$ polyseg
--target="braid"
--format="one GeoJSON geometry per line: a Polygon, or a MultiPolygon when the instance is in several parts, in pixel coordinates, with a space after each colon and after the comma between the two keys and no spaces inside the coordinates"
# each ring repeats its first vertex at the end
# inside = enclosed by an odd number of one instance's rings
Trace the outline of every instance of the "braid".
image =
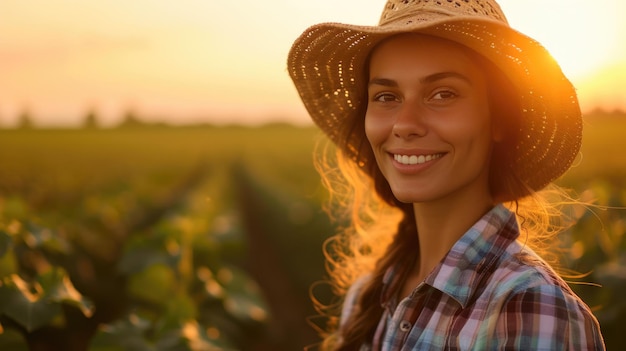
{"type": "Polygon", "coordinates": [[[383,256],[378,260],[375,268],[370,278],[364,286],[353,312],[344,327],[339,331],[341,338],[340,346],[335,350],[342,351],[357,350],[362,344],[370,343],[373,339],[376,328],[383,314],[383,308],[381,304],[382,284],[383,278],[388,269],[397,263],[408,260],[412,260],[418,244],[415,220],[413,211],[404,210],[403,220],[399,223],[397,233],[383,256]]]}

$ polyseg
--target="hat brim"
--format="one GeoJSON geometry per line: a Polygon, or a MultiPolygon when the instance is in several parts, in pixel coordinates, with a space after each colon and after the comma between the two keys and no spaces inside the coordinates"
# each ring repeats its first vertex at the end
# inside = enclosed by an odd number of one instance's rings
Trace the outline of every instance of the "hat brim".
{"type": "MultiPolygon", "coordinates": [[[[437,18],[430,18],[426,21],[407,21],[399,24],[382,26],[363,26],[335,23],[323,23],[310,27],[294,42],[288,57],[288,71],[313,121],[336,143],[341,122],[358,111],[358,106],[365,103],[363,93],[365,82],[361,82],[370,51],[383,40],[396,34],[414,32],[439,37],[459,43],[477,52],[493,63],[506,75],[519,91],[521,110],[520,133],[511,165],[518,177],[534,190],[539,190],[563,174],[571,165],[579,151],[582,138],[582,118],[575,89],[549,52],[535,40],[517,31],[500,21],[470,17],[453,17],[442,15],[437,18]]],[[[358,148],[349,146],[344,149],[348,156],[358,148]]]]}

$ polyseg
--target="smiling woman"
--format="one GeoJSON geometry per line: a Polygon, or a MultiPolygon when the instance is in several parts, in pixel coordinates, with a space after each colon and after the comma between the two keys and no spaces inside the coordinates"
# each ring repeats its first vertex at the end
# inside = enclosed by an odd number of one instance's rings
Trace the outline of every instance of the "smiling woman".
{"type": "Polygon", "coordinates": [[[336,146],[335,157],[322,157],[318,167],[336,203],[330,216],[344,214],[347,223],[326,246],[331,287],[340,296],[341,306],[319,306],[319,312],[329,317],[328,330],[320,347],[324,350],[429,350],[433,349],[604,350],[599,323],[589,308],[545,260],[542,254],[551,249],[558,223],[567,218],[549,196],[565,196],[552,182],[568,170],[578,153],[582,137],[582,118],[576,91],[550,53],[530,37],[510,27],[496,0],[431,1],[427,0],[387,0],[377,27],[326,22],[307,28],[294,43],[288,57],[289,73],[312,119],[336,146]]]}
{"type": "Polygon", "coordinates": [[[426,36],[406,35],[388,39],[376,47],[370,59],[368,98],[368,107],[365,116],[365,131],[380,169],[387,180],[396,198],[404,202],[419,202],[440,200],[442,206],[451,209],[453,203],[463,196],[471,198],[477,208],[483,199],[478,195],[487,193],[488,157],[493,140],[486,81],[478,63],[462,46],[426,36]]]}

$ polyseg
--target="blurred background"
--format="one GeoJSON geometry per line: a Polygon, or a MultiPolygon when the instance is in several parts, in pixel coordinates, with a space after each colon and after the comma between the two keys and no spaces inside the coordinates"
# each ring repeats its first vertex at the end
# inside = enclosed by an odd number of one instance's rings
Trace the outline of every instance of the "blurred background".
{"type": "MultiPolygon", "coordinates": [[[[0,350],[298,350],[318,342],[314,325],[320,325],[310,299],[310,287],[325,278],[322,244],[335,230],[322,209],[326,194],[313,167],[313,149],[323,138],[310,123],[286,71],[286,57],[292,42],[310,25],[324,21],[375,25],[385,1],[333,0],[309,1],[152,1],[4,0],[0,4],[0,350]]],[[[512,26],[544,43],[577,88],[585,120],[582,155],[559,183],[601,206],[577,213],[579,223],[563,235],[563,265],[586,276],[571,281],[572,288],[592,307],[601,324],[609,349],[626,349],[621,326],[626,320],[626,249],[626,154],[626,111],[626,23],[619,17],[626,12],[626,3],[619,0],[576,1],[499,0],[512,26]]],[[[322,285],[314,293],[321,300],[332,298],[322,285]]]]}

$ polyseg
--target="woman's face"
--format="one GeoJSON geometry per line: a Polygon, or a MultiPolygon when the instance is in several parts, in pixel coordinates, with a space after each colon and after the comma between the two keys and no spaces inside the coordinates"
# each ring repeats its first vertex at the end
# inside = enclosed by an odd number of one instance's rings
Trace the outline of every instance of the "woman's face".
{"type": "Polygon", "coordinates": [[[372,54],[369,70],[368,103],[365,119],[365,132],[372,148],[378,165],[397,199],[406,203],[427,203],[441,201],[490,201],[488,181],[490,153],[493,138],[486,80],[479,66],[466,49],[459,45],[436,38],[414,34],[406,34],[393,37],[380,44],[372,54]]]}

